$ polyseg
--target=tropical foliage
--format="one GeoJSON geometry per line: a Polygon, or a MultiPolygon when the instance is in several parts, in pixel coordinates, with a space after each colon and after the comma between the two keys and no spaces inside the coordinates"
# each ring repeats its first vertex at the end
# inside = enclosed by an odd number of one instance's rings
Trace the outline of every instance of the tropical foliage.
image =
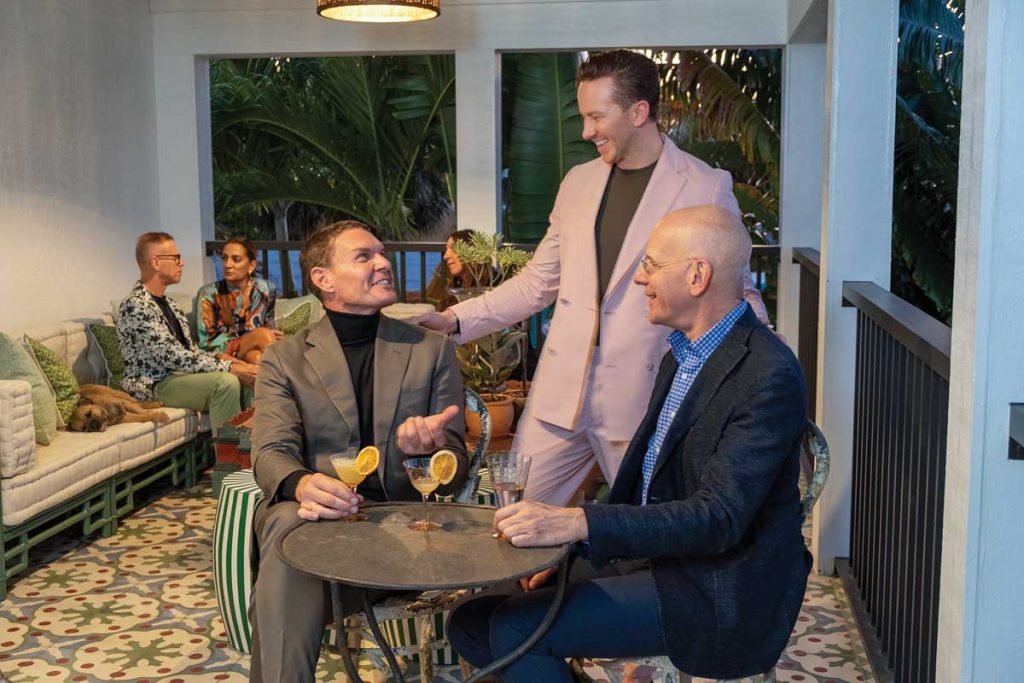
{"type": "MultiPolygon", "coordinates": [[[[264,212],[287,216],[289,207],[297,203],[319,207],[330,216],[358,219],[375,227],[387,238],[401,238],[451,214],[454,200],[455,149],[454,144],[454,60],[451,55],[425,56],[373,56],[291,59],[220,60],[211,65],[211,110],[214,156],[214,188],[218,223],[242,222],[264,212]]],[[[282,237],[282,220],[278,219],[276,234],[282,237]]]]}

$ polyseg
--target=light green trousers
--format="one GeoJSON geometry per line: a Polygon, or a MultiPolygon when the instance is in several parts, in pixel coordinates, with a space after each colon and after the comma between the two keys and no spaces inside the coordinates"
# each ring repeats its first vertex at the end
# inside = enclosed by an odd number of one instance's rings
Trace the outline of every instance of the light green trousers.
{"type": "Polygon", "coordinates": [[[238,414],[241,410],[241,385],[237,377],[227,372],[213,372],[190,374],[172,374],[154,385],[155,399],[170,407],[188,408],[195,411],[209,411],[212,431],[216,433],[218,427],[238,414]]]}

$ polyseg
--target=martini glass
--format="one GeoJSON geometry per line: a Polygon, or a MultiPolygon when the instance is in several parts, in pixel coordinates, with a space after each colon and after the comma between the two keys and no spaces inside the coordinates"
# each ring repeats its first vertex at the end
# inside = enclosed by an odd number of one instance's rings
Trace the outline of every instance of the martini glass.
{"type": "Polygon", "coordinates": [[[430,521],[427,503],[429,495],[435,491],[439,485],[439,481],[430,475],[430,457],[406,459],[403,464],[412,485],[421,495],[423,499],[423,518],[409,523],[407,528],[423,531],[429,531],[441,529],[441,525],[430,521]]]}

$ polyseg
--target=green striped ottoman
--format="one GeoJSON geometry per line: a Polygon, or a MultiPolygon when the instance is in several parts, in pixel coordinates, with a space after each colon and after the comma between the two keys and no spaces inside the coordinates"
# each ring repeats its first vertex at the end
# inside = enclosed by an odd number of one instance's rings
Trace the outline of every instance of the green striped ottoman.
{"type": "Polygon", "coordinates": [[[215,587],[219,608],[230,646],[239,652],[247,654],[251,653],[251,627],[247,613],[250,602],[253,580],[250,561],[252,548],[252,531],[254,510],[264,495],[255,482],[251,468],[228,474],[223,480],[219,494],[213,532],[213,567],[215,587]]]}
{"type": "Polygon", "coordinates": [[[491,476],[487,468],[481,467],[478,472],[479,480],[474,503],[486,506],[497,507],[497,497],[491,480],[491,476]]]}

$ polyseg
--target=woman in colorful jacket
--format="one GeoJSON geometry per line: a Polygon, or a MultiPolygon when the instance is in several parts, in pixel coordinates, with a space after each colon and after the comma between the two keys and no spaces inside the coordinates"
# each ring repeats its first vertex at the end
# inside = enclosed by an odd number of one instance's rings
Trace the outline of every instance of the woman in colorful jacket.
{"type": "Polygon", "coordinates": [[[274,313],[276,294],[274,283],[254,276],[258,265],[255,250],[247,238],[232,238],[222,249],[223,279],[202,287],[197,294],[197,333],[199,345],[204,350],[224,353],[253,364],[258,364],[266,347],[282,337],[282,333],[275,328],[274,313]]]}

